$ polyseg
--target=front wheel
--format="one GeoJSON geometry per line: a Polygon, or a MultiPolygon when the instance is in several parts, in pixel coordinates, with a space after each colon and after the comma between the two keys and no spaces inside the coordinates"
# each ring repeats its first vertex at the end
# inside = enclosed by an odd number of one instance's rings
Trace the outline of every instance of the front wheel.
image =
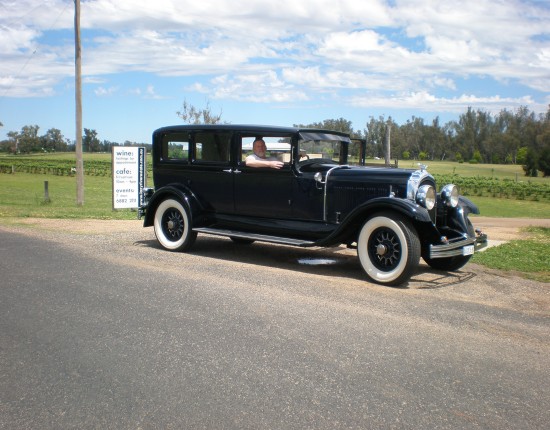
{"type": "Polygon", "coordinates": [[[420,243],[417,232],[408,220],[396,214],[387,213],[378,215],[367,220],[361,229],[357,245],[357,251],[362,266],[368,277],[375,282],[386,285],[399,285],[409,280],[419,263],[421,250],[420,243]]]}
{"type": "Polygon", "coordinates": [[[172,251],[184,251],[189,249],[193,244],[198,233],[192,231],[190,223],[190,217],[187,210],[178,200],[172,199],[166,199],[157,207],[154,218],[154,229],[158,242],[166,249],[172,251]]]}

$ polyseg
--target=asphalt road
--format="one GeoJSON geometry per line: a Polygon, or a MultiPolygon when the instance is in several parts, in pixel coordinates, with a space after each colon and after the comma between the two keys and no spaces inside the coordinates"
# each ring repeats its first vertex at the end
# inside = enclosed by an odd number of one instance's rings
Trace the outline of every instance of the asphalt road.
{"type": "Polygon", "coordinates": [[[546,429],[550,420],[550,321],[548,284],[525,281],[470,265],[453,276],[422,268],[406,288],[387,288],[366,282],[354,254],[346,249],[307,250],[263,244],[237,245],[228,240],[200,236],[190,254],[169,253],[158,248],[152,230],[137,227],[135,232],[40,232],[0,227],[0,429],[54,429],[77,428],[126,429],[343,429],[546,429]]]}

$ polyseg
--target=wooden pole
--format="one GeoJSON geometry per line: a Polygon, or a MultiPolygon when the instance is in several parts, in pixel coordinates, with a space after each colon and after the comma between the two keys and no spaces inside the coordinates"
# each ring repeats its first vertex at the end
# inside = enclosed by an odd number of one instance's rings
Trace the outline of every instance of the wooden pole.
{"type": "Polygon", "coordinates": [[[385,149],[384,153],[385,157],[385,166],[388,167],[390,166],[391,158],[391,122],[388,120],[387,122],[385,138],[385,149]]]}
{"type": "Polygon", "coordinates": [[[44,181],[44,201],[45,203],[49,203],[50,202],[49,191],[49,183],[48,181],[44,181]]]}
{"type": "Polygon", "coordinates": [[[77,186],[77,199],[76,197],[77,206],[82,206],[84,203],[84,173],[83,166],[82,143],[82,91],[81,68],[81,52],[80,29],[80,0],[75,0],[75,74],[76,128],[76,164],[77,186]]]}

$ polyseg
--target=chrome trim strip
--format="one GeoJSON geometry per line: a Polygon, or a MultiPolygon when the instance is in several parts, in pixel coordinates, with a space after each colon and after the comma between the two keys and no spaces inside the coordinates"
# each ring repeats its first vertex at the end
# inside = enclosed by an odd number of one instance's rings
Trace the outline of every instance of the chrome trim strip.
{"type": "Polygon", "coordinates": [[[323,206],[323,222],[327,222],[328,217],[327,212],[327,191],[328,181],[329,177],[332,172],[332,171],[343,168],[348,168],[351,166],[347,165],[338,165],[328,170],[325,177],[324,185],[323,206]]]}
{"type": "Polygon", "coordinates": [[[263,242],[275,243],[280,244],[298,246],[311,246],[314,242],[312,241],[296,239],[284,237],[275,236],[231,230],[202,227],[203,228],[193,228],[192,231],[208,234],[219,236],[232,237],[255,240],[263,242]]]}

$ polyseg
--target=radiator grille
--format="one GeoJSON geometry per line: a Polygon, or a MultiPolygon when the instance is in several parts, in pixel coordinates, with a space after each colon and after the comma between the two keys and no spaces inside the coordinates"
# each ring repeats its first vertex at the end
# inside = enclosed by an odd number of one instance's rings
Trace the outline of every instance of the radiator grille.
{"type": "Polygon", "coordinates": [[[337,186],[332,189],[333,192],[331,198],[334,203],[334,210],[343,213],[341,214],[347,213],[362,203],[376,197],[385,197],[389,196],[389,185],[383,186],[372,186],[368,187],[346,186],[337,186]]]}

